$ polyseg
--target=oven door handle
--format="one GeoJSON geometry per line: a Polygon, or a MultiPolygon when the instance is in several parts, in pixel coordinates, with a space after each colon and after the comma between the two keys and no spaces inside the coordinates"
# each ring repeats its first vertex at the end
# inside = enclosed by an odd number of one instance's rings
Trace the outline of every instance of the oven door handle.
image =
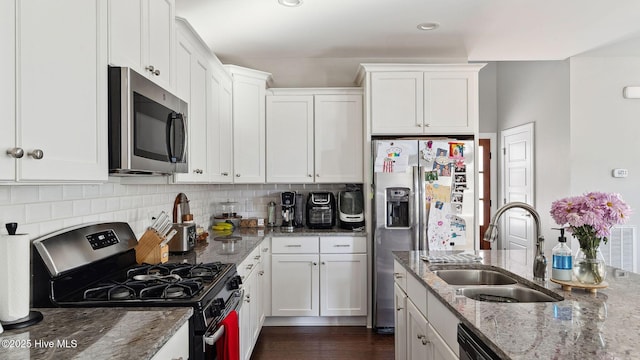
{"type": "MultiPolygon", "coordinates": [[[[213,345],[225,334],[225,329],[224,325],[220,325],[216,331],[212,335],[208,336],[208,332],[203,336],[205,344],[209,345],[213,345]]],[[[240,299],[239,300],[233,310],[239,311],[242,305],[242,299],[244,296],[244,289],[240,289],[234,296],[240,299]]]]}

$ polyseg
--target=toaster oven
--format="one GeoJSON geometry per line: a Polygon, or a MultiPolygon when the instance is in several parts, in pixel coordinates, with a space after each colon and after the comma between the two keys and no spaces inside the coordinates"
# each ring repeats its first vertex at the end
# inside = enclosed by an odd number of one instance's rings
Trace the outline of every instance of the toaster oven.
{"type": "Polygon", "coordinates": [[[307,227],[315,229],[326,229],[334,227],[336,224],[336,205],[335,196],[330,192],[311,192],[308,196],[306,209],[307,221],[307,227]]]}

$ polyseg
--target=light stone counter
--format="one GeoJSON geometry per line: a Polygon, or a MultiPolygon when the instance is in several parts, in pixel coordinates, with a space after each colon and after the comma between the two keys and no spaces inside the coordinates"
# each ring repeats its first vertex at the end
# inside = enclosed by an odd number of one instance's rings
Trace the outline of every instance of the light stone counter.
{"type": "MultiPolygon", "coordinates": [[[[580,289],[564,292],[559,285],[551,282],[535,283],[565,297],[563,301],[535,303],[513,303],[509,304],[475,301],[455,293],[457,286],[449,285],[430,271],[429,267],[434,265],[421,260],[420,256],[428,252],[394,252],[395,258],[418,279],[465,324],[499,355],[506,359],[640,359],[640,275],[609,267],[607,274],[608,288],[599,290],[595,295],[580,289]]],[[[483,258],[483,264],[491,265],[498,270],[505,269],[532,282],[532,265],[519,265],[514,259],[524,256],[522,251],[477,251],[483,258]]],[[[546,258],[551,259],[550,253],[546,258]]]]}
{"type": "Polygon", "coordinates": [[[215,238],[224,239],[227,237],[220,237],[216,232],[210,231],[207,239],[203,241],[198,241],[194,250],[181,254],[174,254],[170,255],[169,262],[205,263],[219,261],[223,263],[234,263],[238,265],[262,242],[264,238],[272,237],[297,236],[309,237],[309,239],[319,236],[366,236],[366,232],[361,232],[339,229],[335,228],[331,229],[312,229],[304,228],[296,229],[292,232],[285,232],[277,228],[250,229],[252,228],[239,228],[231,235],[242,238],[231,245],[229,241],[220,241],[215,238]],[[233,247],[233,251],[229,250],[233,247]]]}
{"type": "Polygon", "coordinates": [[[23,329],[5,330],[0,336],[0,360],[71,359],[89,359],[93,360],[108,359],[150,359],[175,333],[183,325],[187,322],[193,313],[192,308],[155,308],[151,309],[131,308],[56,308],[36,309],[43,314],[44,318],[40,323],[23,329]]]}

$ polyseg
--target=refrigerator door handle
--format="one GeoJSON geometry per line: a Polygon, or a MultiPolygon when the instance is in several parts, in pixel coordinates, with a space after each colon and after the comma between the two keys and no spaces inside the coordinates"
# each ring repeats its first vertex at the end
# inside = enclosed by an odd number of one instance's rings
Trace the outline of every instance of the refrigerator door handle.
{"type": "Polygon", "coordinates": [[[425,168],[421,166],[417,168],[419,173],[418,176],[417,188],[419,195],[418,194],[419,202],[418,200],[419,214],[420,230],[419,241],[419,250],[428,250],[427,231],[427,214],[428,212],[426,208],[425,179],[424,180],[425,168]]]}
{"type": "Polygon", "coordinates": [[[412,224],[412,228],[413,250],[420,250],[422,241],[421,236],[421,229],[422,225],[421,222],[422,214],[423,210],[421,206],[421,195],[422,191],[420,189],[421,182],[420,177],[420,172],[422,167],[417,166],[413,166],[413,205],[412,218],[411,220],[412,224]]]}

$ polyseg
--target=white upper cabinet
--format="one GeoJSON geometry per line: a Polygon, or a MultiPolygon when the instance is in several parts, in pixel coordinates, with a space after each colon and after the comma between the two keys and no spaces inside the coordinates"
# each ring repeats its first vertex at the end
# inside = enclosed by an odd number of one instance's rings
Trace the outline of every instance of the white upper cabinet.
{"type": "Polygon", "coordinates": [[[0,63],[4,65],[0,72],[0,105],[4,110],[5,116],[0,118],[0,127],[3,129],[0,132],[0,143],[2,146],[0,149],[0,181],[11,181],[15,180],[16,160],[5,152],[10,151],[15,148],[15,120],[15,49],[15,1],[0,1],[0,46],[5,50],[0,52],[0,63]]]}
{"type": "Polygon", "coordinates": [[[314,99],[312,95],[307,96],[267,96],[266,104],[267,114],[266,118],[267,126],[267,149],[266,153],[267,175],[267,183],[312,183],[314,179],[314,99]]]}
{"type": "Polygon", "coordinates": [[[208,118],[208,109],[210,105],[210,89],[208,85],[208,80],[210,72],[208,59],[205,54],[207,50],[199,46],[198,42],[188,30],[183,30],[180,26],[177,36],[176,72],[177,76],[176,87],[176,93],[190,105],[187,119],[188,135],[188,156],[189,168],[187,174],[175,174],[175,182],[187,182],[206,183],[210,181],[210,173],[208,167],[208,138],[207,134],[208,118]]]}
{"type": "Polygon", "coordinates": [[[265,151],[266,141],[265,107],[266,85],[271,76],[270,74],[263,72],[231,65],[226,65],[227,70],[231,73],[233,82],[233,151],[234,183],[265,183],[265,151]]]}
{"type": "Polygon", "coordinates": [[[363,181],[363,130],[362,107],[362,95],[315,95],[315,134],[314,138],[315,148],[315,183],[359,183],[363,181]]]}
{"type": "Polygon", "coordinates": [[[233,157],[231,153],[233,149],[232,87],[232,80],[222,68],[220,71],[212,71],[211,81],[212,91],[212,99],[217,99],[217,101],[212,107],[212,112],[216,113],[217,118],[213,116],[210,134],[210,144],[212,147],[209,152],[212,181],[218,183],[232,183],[234,178],[233,175],[233,157]]]}
{"type": "Polygon", "coordinates": [[[267,98],[267,183],[357,183],[363,181],[363,129],[361,89],[339,88],[318,89],[270,89],[267,98]]]}
{"type": "Polygon", "coordinates": [[[107,180],[107,104],[106,5],[103,1],[71,0],[59,1],[33,0],[15,2],[15,13],[12,1],[4,1],[2,7],[3,27],[10,27],[15,14],[15,33],[9,28],[0,35],[5,50],[1,56],[4,64],[10,64],[9,68],[3,66],[1,83],[2,101],[10,115],[2,120],[3,129],[0,138],[4,147],[0,179],[35,183],[58,182],[94,182],[107,180]],[[5,152],[14,149],[15,158],[5,152]],[[73,21],[60,21],[68,18],[73,13],[73,21]],[[15,99],[10,93],[15,91],[15,99]],[[19,157],[21,151],[25,156],[19,157]]]}
{"type": "Polygon", "coordinates": [[[159,85],[170,90],[174,89],[172,70],[174,56],[175,0],[109,0],[109,63],[114,66],[127,66],[148,77],[159,85]]]}
{"type": "Polygon", "coordinates": [[[375,135],[454,135],[459,134],[472,135],[478,132],[478,72],[485,64],[445,64],[441,65],[403,64],[362,64],[359,76],[360,82],[364,82],[370,99],[369,110],[370,134],[375,135]]]}

